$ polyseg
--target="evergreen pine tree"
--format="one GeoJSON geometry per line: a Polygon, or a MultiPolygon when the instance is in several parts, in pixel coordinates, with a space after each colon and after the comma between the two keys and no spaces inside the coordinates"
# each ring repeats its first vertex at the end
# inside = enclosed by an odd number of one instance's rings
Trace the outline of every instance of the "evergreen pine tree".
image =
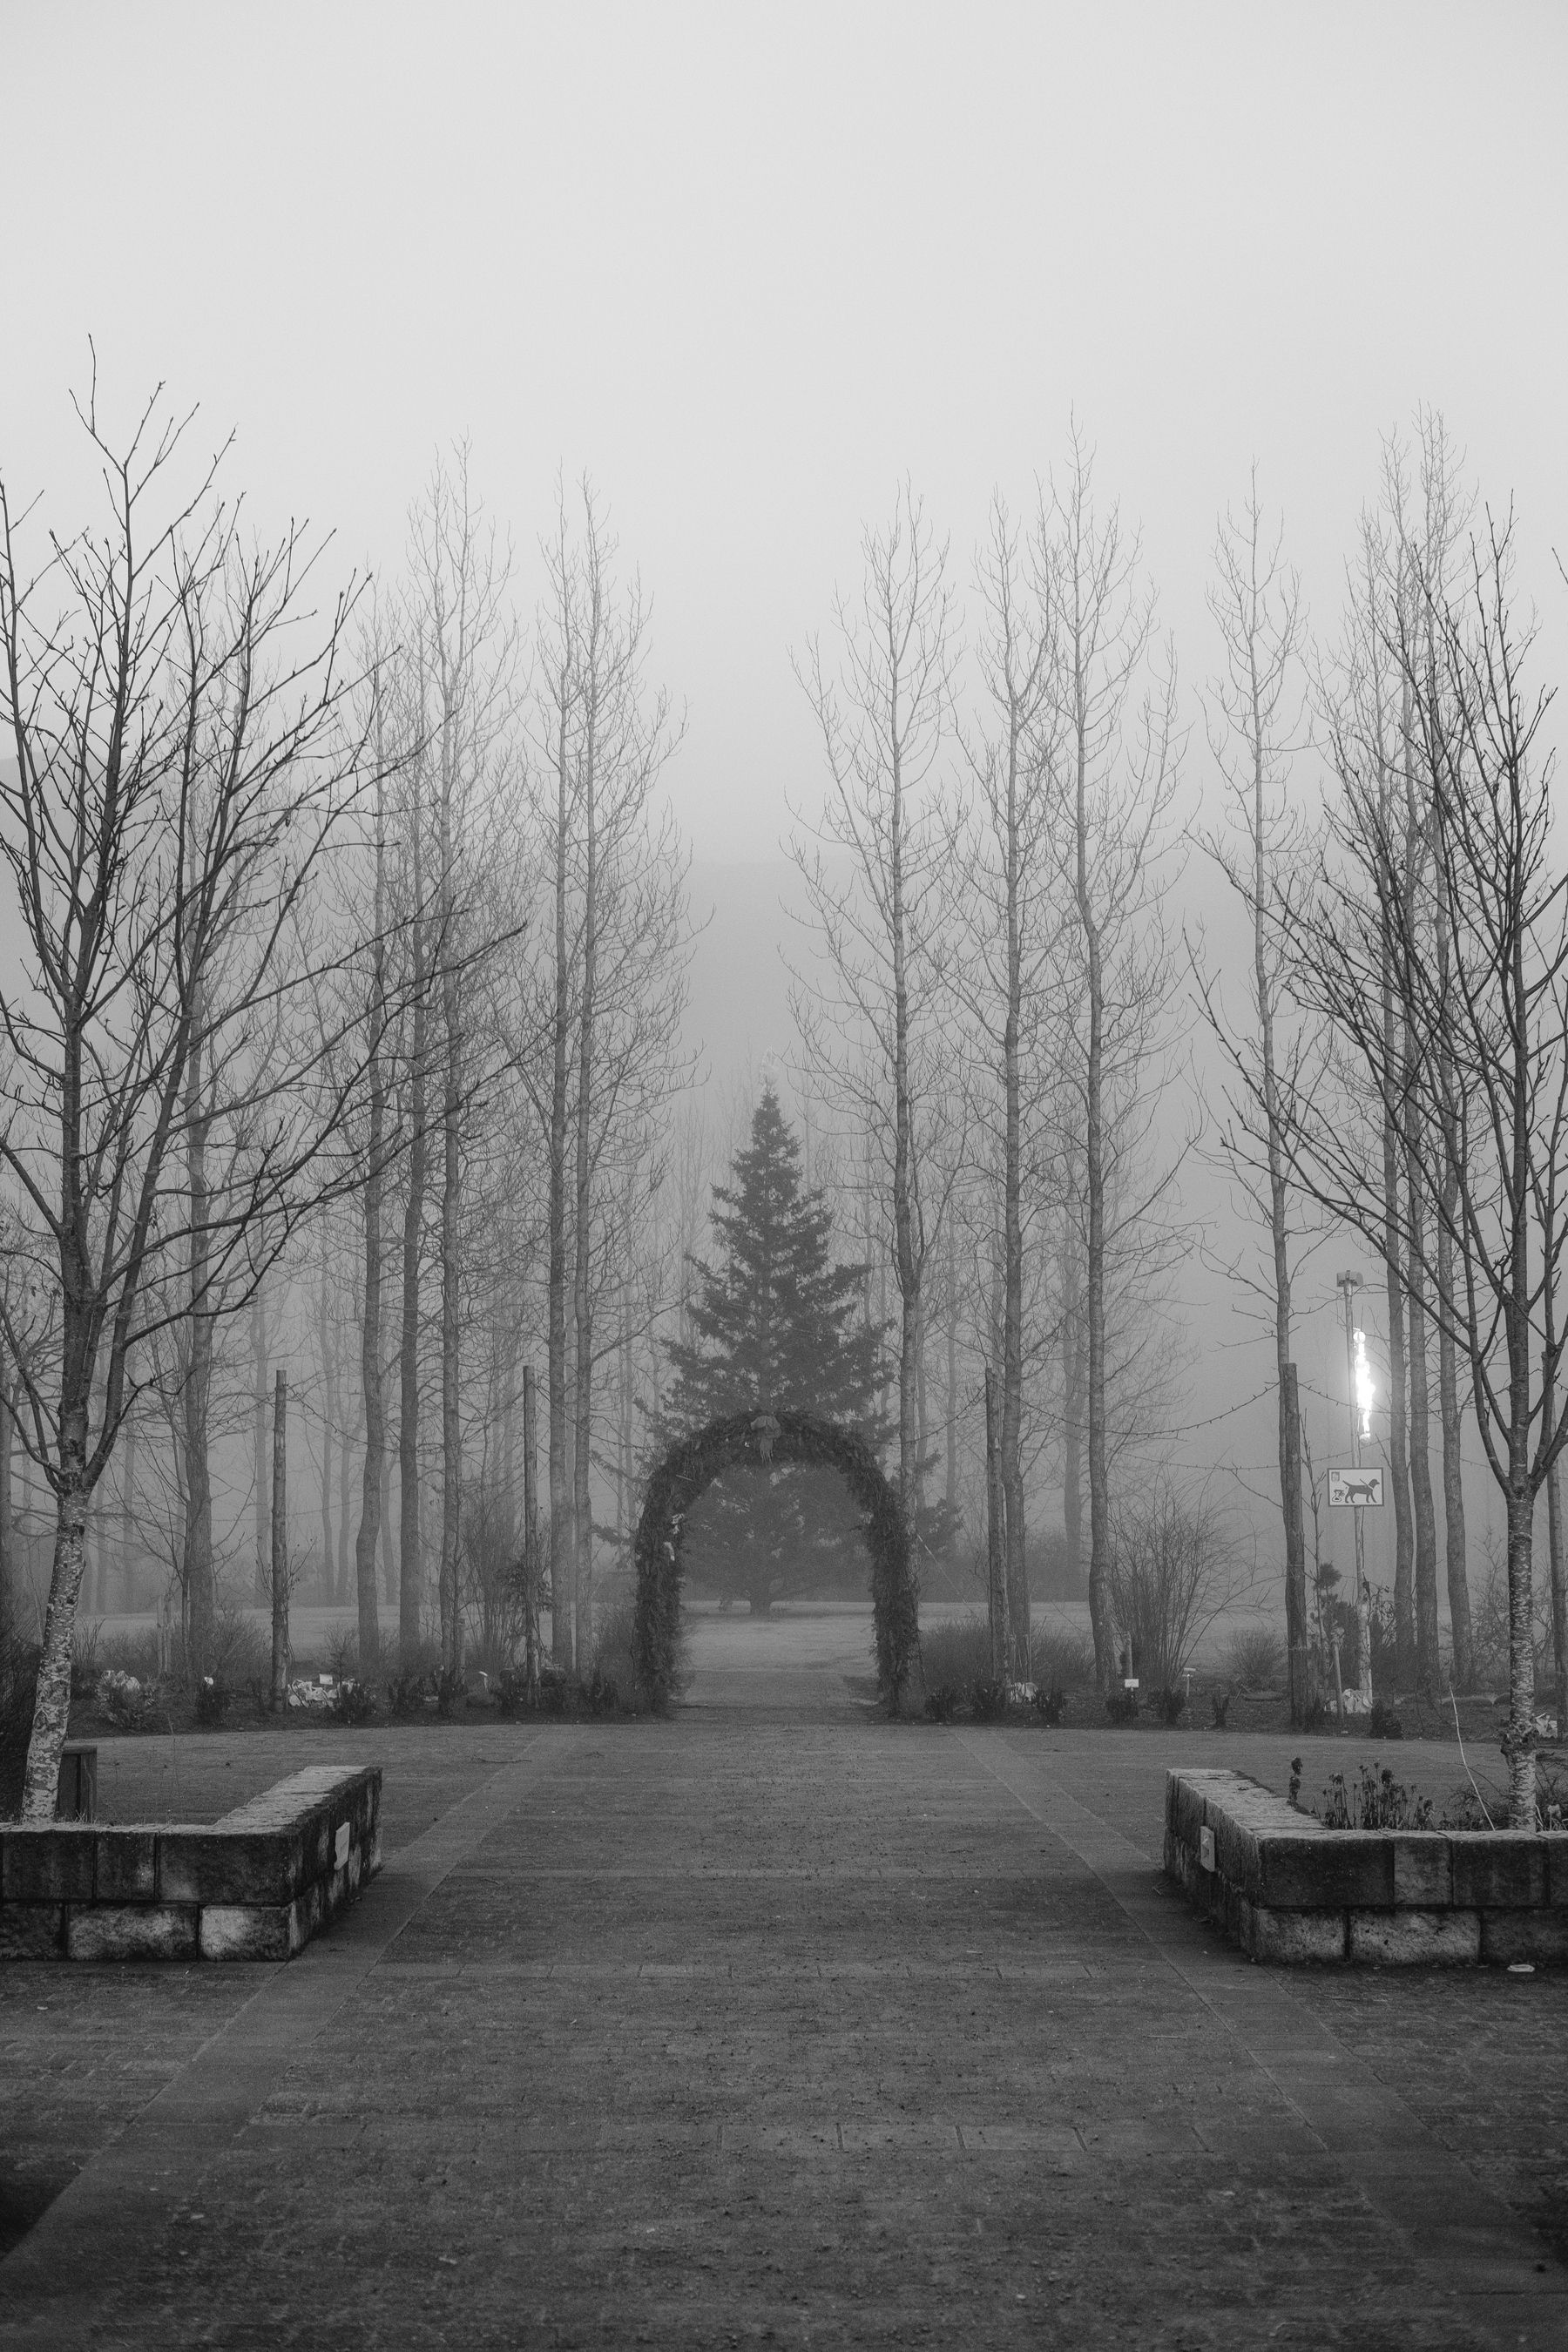
{"type": "MultiPolygon", "coordinates": [[[[697,1267],[700,1286],[689,1311],[692,1339],[668,1349],[676,1379],[668,1407],[675,1425],[687,1430],[735,1412],[794,1408],[857,1426],[877,1443],[886,1437],[874,1402],[883,1378],[880,1330],[866,1323],[863,1308],[864,1267],[834,1263],[831,1213],[821,1192],[802,1188],[799,1148],[769,1084],[753,1115],[750,1141],[734,1158],[729,1183],[714,1186],[713,1223],[719,1263],[697,1267]]],[[[762,1610],[786,1592],[839,1581],[858,1553],[855,1517],[834,1473],[784,1467],[733,1470],[714,1483],[688,1531],[687,1562],[693,1575],[762,1610]]]]}

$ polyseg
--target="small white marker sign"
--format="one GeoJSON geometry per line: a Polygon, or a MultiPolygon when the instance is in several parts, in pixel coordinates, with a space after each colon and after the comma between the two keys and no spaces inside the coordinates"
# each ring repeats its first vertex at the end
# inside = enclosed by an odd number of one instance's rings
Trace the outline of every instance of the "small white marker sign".
{"type": "Polygon", "coordinates": [[[1384,1500],[1383,1469],[1363,1467],[1344,1469],[1331,1468],[1328,1475],[1328,1500],[1331,1507],[1382,1507],[1384,1500]]]}

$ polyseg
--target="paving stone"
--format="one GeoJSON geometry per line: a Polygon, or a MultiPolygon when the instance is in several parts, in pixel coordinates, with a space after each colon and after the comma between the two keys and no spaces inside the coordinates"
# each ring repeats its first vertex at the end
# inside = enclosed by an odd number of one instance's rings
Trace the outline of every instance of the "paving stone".
{"type": "MultiPolygon", "coordinates": [[[[332,1931],[285,1969],[14,1970],[0,1985],[0,2062],[25,2087],[0,2162],[81,2168],[0,2272],[4,2347],[371,2346],[808,2343],[1219,2347],[1307,2341],[1319,2347],[1561,2344],[1568,2303],[1540,2186],[1568,2128],[1568,2066],[1545,1974],[1265,1970],[1224,1947],[1157,1878],[1167,1742],[1136,1736],[964,1735],[869,1721],[847,1704],[789,1722],[695,1707],[667,1724],[388,1734],[386,1870],[332,1931]],[[1424,2216],[1463,2214],[1447,2263],[1424,2216]]],[[[1281,1742],[1180,1747],[1284,1773],[1281,1742]]]]}

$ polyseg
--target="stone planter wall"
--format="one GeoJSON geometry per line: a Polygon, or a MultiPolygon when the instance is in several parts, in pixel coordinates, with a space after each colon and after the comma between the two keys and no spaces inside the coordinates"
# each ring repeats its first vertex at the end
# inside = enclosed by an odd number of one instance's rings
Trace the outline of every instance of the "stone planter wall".
{"type": "Polygon", "coordinates": [[[1167,1778],[1164,1869],[1230,1938],[1255,1959],[1288,1962],[1346,1961],[1382,1965],[1568,1962],[1568,1833],[1334,1831],[1240,1774],[1219,1770],[1170,1771],[1167,1778]]]}
{"type": "Polygon", "coordinates": [[[117,1826],[65,1822],[46,1826],[0,1824],[0,1958],[283,1960],[294,1956],[379,1867],[380,1768],[315,1766],[300,1770],[210,1826],[117,1826]]]}

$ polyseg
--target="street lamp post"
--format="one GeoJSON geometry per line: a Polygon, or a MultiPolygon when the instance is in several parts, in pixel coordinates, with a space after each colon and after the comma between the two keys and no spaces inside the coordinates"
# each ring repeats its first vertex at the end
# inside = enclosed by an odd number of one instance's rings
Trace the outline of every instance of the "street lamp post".
{"type": "MultiPolygon", "coordinates": [[[[1364,1331],[1354,1325],[1353,1299],[1363,1282],[1359,1275],[1351,1270],[1337,1275],[1336,1283],[1343,1297],[1347,1356],[1347,1394],[1351,1428],[1351,1458],[1352,1468],[1361,1467],[1363,1438],[1370,1436],[1370,1412],[1373,1387],[1366,1358],[1364,1331]]],[[[1358,1630],[1358,1695],[1363,1709],[1370,1710],[1373,1697],[1370,1648],[1370,1594],[1364,1570],[1363,1509],[1358,1502],[1353,1508],[1354,1541],[1354,1587],[1358,1630]]]]}

